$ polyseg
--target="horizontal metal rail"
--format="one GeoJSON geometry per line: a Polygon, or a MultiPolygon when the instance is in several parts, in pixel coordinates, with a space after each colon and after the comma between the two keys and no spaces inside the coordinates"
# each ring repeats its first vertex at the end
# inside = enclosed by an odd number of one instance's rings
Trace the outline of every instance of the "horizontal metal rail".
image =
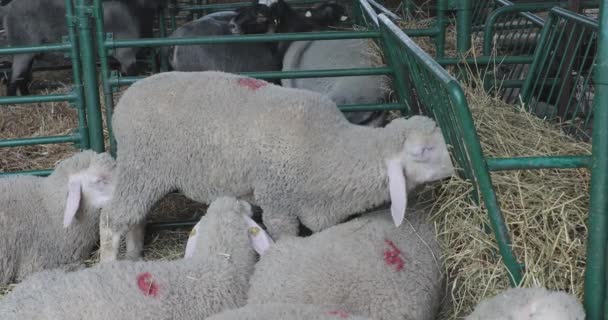
{"type": "Polygon", "coordinates": [[[125,39],[120,40],[112,39],[107,39],[104,43],[107,48],[146,47],[172,46],[179,45],[219,44],[240,43],[272,42],[287,41],[318,40],[360,39],[373,39],[381,37],[379,31],[333,31],[329,32],[284,33],[278,34],[260,34],[210,36],[196,37],[165,38],[125,39]]]}
{"type": "Polygon", "coordinates": [[[514,170],[541,169],[560,168],[558,169],[571,168],[591,168],[591,156],[545,156],[543,157],[525,157],[503,158],[490,158],[486,160],[487,165],[490,171],[514,170]]]}
{"type": "MultiPolygon", "coordinates": [[[[184,5],[170,6],[169,8],[174,10],[181,11],[197,12],[209,10],[212,11],[227,10],[231,10],[237,8],[250,6],[252,2],[239,2],[235,3],[210,4],[204,5],[184,5]]],[[[292,6],[304,5],[308,4],[308,5],[317,3],[322,2],[319,0],[298,0],[294,1],[287,1],[285,2],[292,6]]]]}
{"type": "MultiPolygon", "coordinates": [[[[364,68],[342,69],[310,70],[286,71],[258,72],[250,72],[238,73],[242,75],[263,79],[277,79],[314,78],[353,76],[385,75],[389,75],[393,73],[393,69],[386,67],[380,67],[376,68],[364,68]]],[[[114,86],[119,85],[129,85],[146,77],[116,77],[110,79],[110,84],[114,86]]]]}
{"type": "Polygon", "coordinates": [[[0,177],[6,177],[20,175],[30,175],[44,177],[49,175],[55,170],[51,169],[41,169],[39,170],[30,170],[26,171],[10,172],[0,172],[0,177]]]}
{"type": "Polygon", "coordinates": [[[71,93],[67,94],[62,94],[40,95],[21,96],[7,97],[0,97],[0,105],[15,104],[45,103],[46,102],[60,102],[67,101],[69,102],[76,101],[77,97],[76,93],[71,93]]]}
{"type": "Polygon", "coordinates": [[[71,50],[71,43],[60,43],[58,44],[48,44],[33,46],[24,46],[8,47],[4,47],[0,48],[0,55],[9,55],[29,53],[38,53],[58,51],[63,52],[67,52],[71,50]]]}
{"type": "Polygon", "coordinates": [[[13,147],[35,145],[53,144],[66,143],[71,143],[80,142],[81,138],[80,133],[76,133],[71,135],[51,136],[44,137],[22,138],[16,139],[0,140],[0,148],[9,147],[13,147]]]}

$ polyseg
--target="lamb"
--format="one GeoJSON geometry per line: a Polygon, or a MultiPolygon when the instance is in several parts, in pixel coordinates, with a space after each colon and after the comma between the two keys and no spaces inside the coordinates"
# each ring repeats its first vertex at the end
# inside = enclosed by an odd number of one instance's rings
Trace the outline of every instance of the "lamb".
{"type": "Polygon", "coordinates": [[[98,226],[100,209],[111,197],[114,180],[112,176],[115,166],[114,160],[106,153],[98,154],[92,151],[83,151],[59,162],[52,174],[46,178],[31,176],[14,176],[0,179],[0,286],[20,281],[29,274],[48,268],[64,268],[68,270],[76,269],[89,255],[98,238],[98,226]]]}
{"type": "Polygon", "coordinates": [[[271,304],[253,305],[247,305],[238,309],[228,310],[207,318],[207,320],[299,320],[333,320],[340,319],[363,320],[371,320],[371,319],[352,314],[338,307],[334,306],[298,304],[292,304],[270,303],[271,304]]]}
{"type": "MultiPolygon", "coordinates": [[[[116,260],[121,235],[139,229],[152,205],[170,191],[178,190],[192,200],[202,203],[220,195],[230,195],[246,199],[262,208],[264,222],[273,238],[297,234],[299,222],[315,233],[343,221],[351,215],[379,206],[392,199],[392,214],[396,225],[401,224],[407,203],[407,192],[424,183],[449,177],[455,172],[441,131],[432,119],[422,116],[395,119],[384,128],[372,128],[349,123],[333,102],[324,95],[306,90],[285,88],[252,78],[220,72],[201,72],[169,72],[153,75],[136,83],[126,90],[119,101],[112,121],[118,148],[117,170],[120,177],[112,203],[102,211],[103,221],[100,225],[102,261],[116,260]]],[[[127,257],[138,259],[141,241],[127,241],[127,257]]]]}
{"type": "MultiPolygon", "coordinates": [[[[371,54],[370,39],[347,39],[345,40],[301,41],[293,42],[288,48],[283,59],[283,71],[303,70],[362,68],[378,67],[371,54]]],[[[350,77],[282,79],[282,85],[288,87],[306,89],[326,94],[337,104],[370,104],[381,103],[386,100],[385,87],[385,76],[354,76],[350,77]]],[[[379,126],[383,124],[387,112],[380,112],[345,112],[346,117],[353,123],[362,125],[379,126]]]]}
{"type": "Polygon", "coordinates": [[[295,237],[286,237],[262,250],[263,254],[251,278],[247,304],[285,303],[326,304],[338,305],[352,313],[380,320],[430,320],[435,319],[444,289],[439,245],[436,240],[433,226],[425,221],[427,215],[422,210],[408,211],[408,222],[395,229],[385,211],[372,212],[305,238],[295,237]]]}
{"type": "MultiPolygon", "coordinates": [[[[65,0],[20,0],[12,2],[5,13],[4,25],[7,32],[8,43],[12,46],[36,45],[61,42],[61,36],[68,34],[65,18],[66,13],[65,0]]],[[[32,79],[31,71],[34,60],[38,56],[48,62],[63,61],[63,53],[49,52],[39,55],[32,53],[17,54],[13,56],[10,79],[7,83],[7,96],[17,95],[17,88],[23,96],[29,94],[28,84],[32,79]]],[[[114,34],[114,38],[120,39],[138,38],[141,33],[139,24],[134,22],[135,18],[130,14],[127,4],[113,1],[105,1],[103,5],[104,13],[104,24],[105,32],[110,32],[114,34]]],[[[136,55],[138,48],[117,48],[113,57],[121,63],[121,72],[128,75],[136,74],[136,55]]]]}
{"type": "Polygon", "coordinates": [[[557,291],[551,291],[541,287],[536,287],[532,288],[510,288],[495,296],[484,300],[479,303],[475,309],[465,320],[483,320],[487,319],[500,320],[516,319],[519,320],[585,320],[585,312],[580,302],[576,298],[565,292],[557,291]]]}
{"type": "Polygon", "coordinates": [[[251,207],[248,203],[229,197],[222,197],[213,201],[205,214],[194,228],[186,246],[187,256],[183,259],[168,261],[118,261],[67,274],[61,271],[49,270],[28,277],[0,302],[0,310],[3,320],[36,320],[40,319],[67,320],[85,319],[90,320],[112,319],[199,320],[226,309],[237,308],[245,304],[249,278],[258,256],[254,250],[257,239],[268,236],[251,218],[251,207]]]}

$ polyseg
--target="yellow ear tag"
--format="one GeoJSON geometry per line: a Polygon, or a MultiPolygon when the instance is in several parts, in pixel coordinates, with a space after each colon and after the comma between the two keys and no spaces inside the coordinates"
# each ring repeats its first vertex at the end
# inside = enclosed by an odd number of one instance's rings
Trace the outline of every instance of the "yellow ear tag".
{"type": "Polygon", "coordinates": [[[189,234],[189,237],[194,237],[192,236],[196,235],[196,230],[194,227],[189,234]]]}
{"type": "Polygon", "coordinates": [[[251,234],[253,236],[257,236],[259,234],[260,230],[260,228],[256,227],[250,227],[248,230],[249,234],[251,234]]]}

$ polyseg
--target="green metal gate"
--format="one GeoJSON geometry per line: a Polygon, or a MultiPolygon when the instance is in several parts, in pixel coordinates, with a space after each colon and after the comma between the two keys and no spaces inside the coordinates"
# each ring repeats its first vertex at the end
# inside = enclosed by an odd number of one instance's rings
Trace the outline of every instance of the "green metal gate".
{"type": "MultiPolygon", "coordinates": [[[[88,19],[82,15],[75,15],[75,9],[71,0],[66,0],[66,21],[68,29],[68,34],[65,38],[63,43],[49,44],[34,46],[12,47],[0,48],[0,55],[9,55],[27,53],[62,52],[71,57],[73,84],[70,92],[63,94],[37,95],[10,97],[0,97],[0,108],[5,105],[16,104],[41,103],[66,101],[76,108],[78,115],[78,121],[79,125],[73,133],[65,135],[0,140],[0,148],[47,144],[74,143],[81,149],[91,148],[99,152],[103,151],[103,135],[98,105],[86,95],[92,87],[97,87],[96,79],[88,78],[86,72],[91,68],[90,61],[87,68],[80,55],[85,52],[90,45],[90,32],[87,28],[88,19]]],[[[49,169],[2,173],[1,175],[20,174],[47,175],[53,170],[49,169]]],[[[95,69],[94,59],[91,67],[95,69]]]]}

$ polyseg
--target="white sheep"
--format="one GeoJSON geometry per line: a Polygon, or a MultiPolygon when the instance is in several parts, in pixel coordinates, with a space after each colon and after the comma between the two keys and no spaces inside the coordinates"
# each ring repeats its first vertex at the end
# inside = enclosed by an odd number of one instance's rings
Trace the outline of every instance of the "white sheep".
{"type": "Polygon", "coordinates": [[[574,297],[566,292],[558,291],[551,291],[541,287],[533,288],[510,288],[493,297],[485,299],[479,303],[475,309],[465,320],[508,320],[512,319],[523,320],[585,320],[585,312],[580,302],[574,297]]]}
{"type": "Polygon", "coordinates": [[[431,320],[435,318],[444,293],[444,282],[439,248],[433,226],[425,221],[427,215],[420,211],[408,211],[408,220],[397,229],[393,226],[386,212],[379,211],[365,214],[360,217],[327,229],[306,238],[286,237],[262,250],[263,254],[251,278],[247,304],[285,303],[322,304],[338,305],[353,313],[379,320],[431,320]]]}
{"type": "MultiPolygon", "coordinates": [[[[423,116],[395,119],[384,128],[372,128],[349,123],[333,102],[324,95],[306,90],[280,87],[261,80],[215,71],[200,72],[169,72],[153,75],[136,83],[126,90],[117,105],[113,120],[114,133],[118,145],[116,194],[110,205],[102,211],[101,238],[101,261],[116,260],[122,233],[138,234],[152,205],[170,191],[176,189],[192,200],[204,203],[217,196],[228,195],[245,198],[263,209],[263,220],[271,236],[278,239],[283,235],[297,235],[299,221],[315,233],[340,222],[352,215],[383,204],[391,198],[395,223],[399,225],[405,211],[408,191],[423,183],[448,177],[454,170],[442,133],[433,120],[423,116]]],[[[127,237],[127,258],[139,258],[141,250],[141,237],[127,237]]]]}
{"type": "Polygon", "coordinates": [[[253,305],[249,305],[236,309],[228,310],[205,319],[208,320],[334,320],[339,319],[362,320],[371,320],[370,318],[354,315],[347,311],[336,306],[301,304],[268,303],[270,304],[253,305]]]}
{"type": "MultiPolygon", "coordinates": [[[[361,68],[370,68],[379,66],[373,57],[369,39],[344,39],[340,40],[325,40],[297,41],[290,44],[283,58],[283,71],[302,70],[361,68]]],[[[385,102],[387,97],[386,90],[388,86],[385,76],[353,76],[349,77],[334,77],[282,79],[281,83],[285,87],[305,89],[325,94],[337,104],[376,104],[385,102]]],[[[375,112],[346,112],[345,116],[353,123],[362,125],[379,126],[384,122],[387,114],[385,111],[375,112]]]]}
{"type": "Polygon", "coordinates": [[[0,312],[3,320],[41,320],[112,319],[199,320],[226,309],[237,308],[245,304],[249,278],[258,257],[250,242],[256,243],[257,239],[268,235],[251,220],[251,207],[248,203],[231,198],[222,197],[212,202],[207,212],[195,227],[186,247],[189,253],[186,258],[172,261],[117,261],[66,274],[59,270],[47,270],[28,277],[0,302],[0,312]],[[257,232],[249,232],[248,225],[256,226],[257,232]]]}
{"type": "Polygon", "coordinates": [[[0,285],[21,281],[26,275],[48,268],[63,268],[71,270],[79,267],[82,262],[88,258],[98,239],[98,228],[100,209],[111,197],[113,186],[113,179],[112,175],[115,165],[114,161],[109,154],[90,151],[83,151],[59,162],[54,171],[47,178],[23,175],[8,177],[0,179],[0,285]]]}

